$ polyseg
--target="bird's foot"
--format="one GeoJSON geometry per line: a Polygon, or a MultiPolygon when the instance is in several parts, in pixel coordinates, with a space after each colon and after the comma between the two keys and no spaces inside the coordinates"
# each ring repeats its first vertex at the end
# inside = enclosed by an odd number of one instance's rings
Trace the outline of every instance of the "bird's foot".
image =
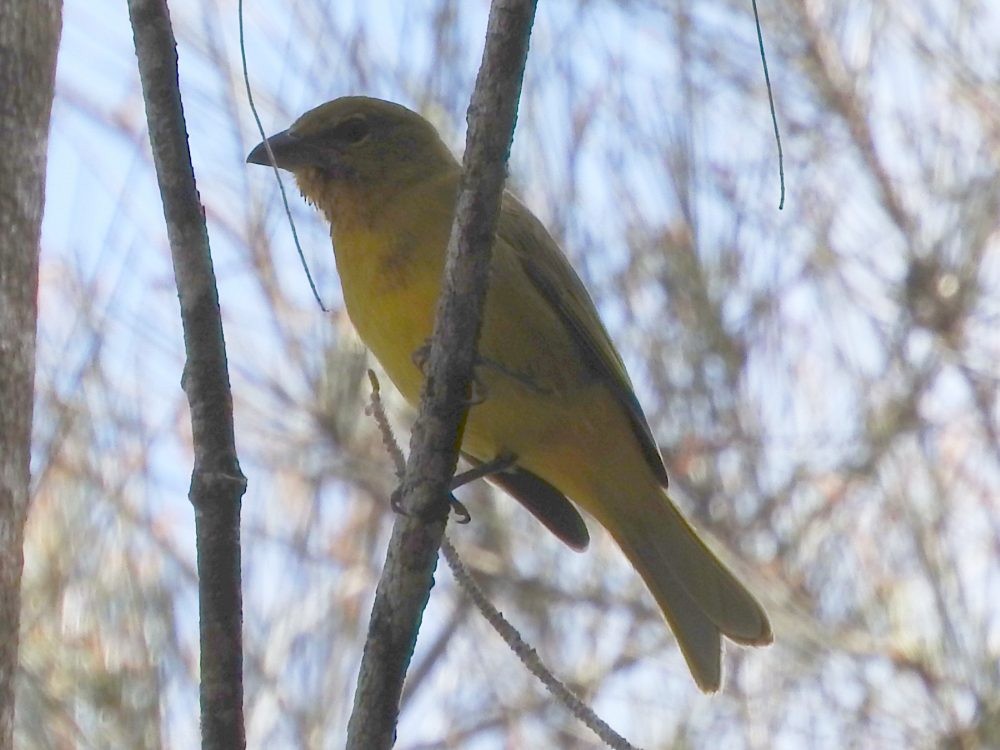
{"type": "Polygon", "coordinates": [[[469,387],[469,396],[467,400],[468,407],[473,407],[481,404],[487,400],[489,393],[487,386],[479,377],[477,372],[474,368],[471,381],[469,387]]]}
{"type": "Polygon", "coordinates": [[[412,353],[411,358],[413,363],[420,371],[425,378],[427,374],[427,368],[429,364],[431,345],[431,339],[427,338],[421,346],[412,353]]]}
{"type": "MultiPolygon", "coordinates": [[[[478,356],[473,372],[469,396],[466,402],[468,406],[472,407],[482,404],[488,397],[488,388],[478,375],[476,368],[489,362],[478,356]]],[[[430,356],[431,340],[427,339],[411,356],[412,361],[424,377],[427,378],[430,356]]]]}
{"type": "MultiPolygon", "coordinates": [[[[463,525],[471,522],[471,515],[465,505],[456,498],[450,491],[448,495],[449,507],[456,517],[456,522],[463,525]]],[[[390,496],[390,506],[393,512],[404,516],[408,516],[412,514],[402,505],[402,496],[401,487],[397,487],[390,496]]]]}

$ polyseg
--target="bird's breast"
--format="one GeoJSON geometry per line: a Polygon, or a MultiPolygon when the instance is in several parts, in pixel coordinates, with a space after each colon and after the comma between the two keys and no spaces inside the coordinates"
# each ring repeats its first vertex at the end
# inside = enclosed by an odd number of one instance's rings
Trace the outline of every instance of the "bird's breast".
{"type": "Polygon", "coordinates": [[[414,355],[431,337],[443,265],[443,250],[425,246],[413,233],[405,231],[380,231],[375,228],[355,228],[334,231],[333,238],[337,265],[348,314],[359,335],[406,398],[414,404],[419,397],[422,376],[414,361],[414,355]]]}

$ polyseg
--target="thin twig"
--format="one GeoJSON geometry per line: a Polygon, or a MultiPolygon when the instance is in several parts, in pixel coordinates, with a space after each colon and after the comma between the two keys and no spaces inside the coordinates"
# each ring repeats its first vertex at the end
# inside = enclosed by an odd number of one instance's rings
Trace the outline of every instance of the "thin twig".
{"type": "MultiPolygon", "coordinates": [[[[546,666],[537,653],[522,637],[516,628],[492,603],[463,563],[458,552],[445,536],[440,543],[443,555],[459,586],[512,651],[532,674],[576,717],[589,728],[613,750],[637,750],[634,746],[616,732],[588,706],[581,700],[546,666]]],[[[384,446],[392,460],[398,476],[405,472],[405,458],[398,444],[381,400],[379,380],[373,370],[367,370],[372,388],[369,406],[364,411],[374,418],[382,436],[384,446]]]]}
{"type": "Polygon", "coordinates": [[[370,406],[365,409],[366,413],[374,417],[379,428],[383,444],[392,459],[397,478],[402,480],[405,474],[406,462],[405,457],[396,439],[386,415],[381,397],[380,383],[374,370],[368,369],[367,373],[372,390],[370,400],[370,406]]]}
{"type": "Polygon", "coordinates": [[[323,303],[310,271],[303,252],[291,212],[284,184],[269,142],[266,135],[254,101],[249,77],[244,34],[243,0],[239,0],[238,9],[239,43],[240,47],[243,78],[250,108],[259,134],[267,152],[274,175],[278,185],[283,205],[300,262],[305,273],[311,290],[322,312],[329,312],[323,303]]]}
{"type": "Polygon", "coordinates": [[[548,669],[534,648],[524,641],[517,630],[492,604],[466,568],[453,545],[445,537],[441,546],[443,554],[460,587],[473,601],[483,616],[530,672],[577,718],[589,728],[606,744],[614,750],[637,750],[634,746],[615,731],[548,669]]]}
{"type": "Polygon", "coordinates": [[[780,191],[779,210],[783,210],[785,198],[785,186],[783,160],[783,154],[778,124],[764,46],[762,32],[756,0],[752,0],[752,4],[761,60],[765,79],[766,88],[768,95],[770,111],[777,146],[778,156],[780,191]]]}

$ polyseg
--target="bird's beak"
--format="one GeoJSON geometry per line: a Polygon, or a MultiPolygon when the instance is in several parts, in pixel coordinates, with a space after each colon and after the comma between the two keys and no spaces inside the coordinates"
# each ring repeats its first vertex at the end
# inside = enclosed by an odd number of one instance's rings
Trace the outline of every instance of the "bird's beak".
{"type": "Polygon", "coordinates": [[[249,154],[246,159],[247,163],[269,166],[273,163],[268,151],[268,145],[274,159],[274,165],[285,170],[294,170],[299,168],[316,164],[320,156],[315,145],[308,140],[285,130],[270,137],[256,146],[249,154]]]}

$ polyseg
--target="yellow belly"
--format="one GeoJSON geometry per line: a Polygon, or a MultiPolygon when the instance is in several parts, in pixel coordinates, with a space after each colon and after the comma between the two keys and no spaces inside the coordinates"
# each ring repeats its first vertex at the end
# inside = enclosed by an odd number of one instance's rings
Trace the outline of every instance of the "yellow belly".
{"type": "Polygon", "coordinates": [[[428,342],[433,330],[434,315],[443,264],[432,257],[427,264],[394,264],[391,259],[393,239],[368,232],[334,234],[334,244],[347,312],[359,335],[408,401],[414,405],[418,403],[423,377],[414,360],[414,354],[428,342]]]}
{"type": "MultiPolygon", "coordinates": [[[[572,339],[548,304],[495,252],[475,374],[483,402],[471,407],[463,438],[463,450],[484,462],[507,452],[517,456],[519,464],[585,503],[608,460],[630,463],[637,457],[628,423],[613,397],[581,362],[572,339]]],[[[346,307],[359,334],[406,399],[417,405],[424,376],[414,361],[414,354],[431,338],[443,267],[443,249],[401,246],[401,240],[367,232],[337,233],[334,238],[346,307]],[[398,256],[420,257],[421,262],[401,263],[398,256]]]]}

